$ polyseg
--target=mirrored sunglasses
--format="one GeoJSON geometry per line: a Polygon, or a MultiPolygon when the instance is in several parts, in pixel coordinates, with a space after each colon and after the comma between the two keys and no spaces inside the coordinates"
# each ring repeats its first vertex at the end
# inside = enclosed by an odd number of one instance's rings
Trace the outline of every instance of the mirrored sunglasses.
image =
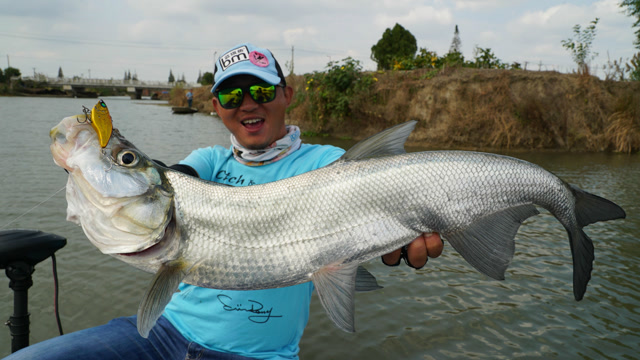
{"type": "Polygon", "coordinates": [[[244,94],[248,92],[253,100],[258,104],[262,104],[270,102],[274,100],[276,96],[276,86],[285,87],[282,85],[273,85],[266,83],[258,83],[260,84],[255,84],[248,87],[235,87],[223,89],[216,91],[218,100],[221,106],[226,109],[232,109],[237,108],[241,105],[244,98],[244,94]]]}

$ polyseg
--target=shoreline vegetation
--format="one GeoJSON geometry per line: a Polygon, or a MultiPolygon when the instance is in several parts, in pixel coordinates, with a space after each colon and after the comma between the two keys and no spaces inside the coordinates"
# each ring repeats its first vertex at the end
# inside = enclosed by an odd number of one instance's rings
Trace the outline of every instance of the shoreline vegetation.
{"type": "MultiPolygon", "coordinates": [[[[436,72],[425,69],[400,71],[366,72],[345,81],[351,85],[332,93],[330,79],[321,73],[288,76],[287,81],[296,91],[287,115],[287,123],[298,125],[306,136],[318,135],[360,140],[384,129],[411,120],[418,120],[418,125],[406,144],[438,149],[495,150],[549,150],[635,153],[640,150],[640,82],[603,80],[591,75],[519,70],[451,68],[436,72]]],[[[213,112],[209,85],[194,89],[193,106],[206,113],[213,112]]],[[[174,106],[186,106],[185,89],[175,88],[170,93],[169,103],[174,106]]]]}
{"type": "MultiPolygon", "coordinates": [[[[423,148],[495,151],[563,151],[636,153],[640,151],[640,81],[603,80],[587,74],[568,74],[538,71],[452,67],[441,69],[392,70],[367,72],[360,71],[355,61],[348,59],[344,64],[333,63],[327,71],[301,75],[289,75],[286,82],[295,89],[293,102],[287,112],[286,123],[300,126],[304,136],[310,137],[317,136],[361,140],[389,127],[411,120],[419,120],[416,128],[407,141],[407,147],[418,146],[423,148]]],[[[193,107],[206,114],[212,113],[210,85],[193,88],[193,107]]],[[[171,106],[187,106],[186,93],[188,89],[176,86],[167,94],[163,94],[159,99],[167,100],[171,106]]],[[[0,91],[4,96],[63,96],[47,93],[47,88],[37,89],[0,91]]],[[[101,92],[100,96],[118,95],[101,92]]]]}

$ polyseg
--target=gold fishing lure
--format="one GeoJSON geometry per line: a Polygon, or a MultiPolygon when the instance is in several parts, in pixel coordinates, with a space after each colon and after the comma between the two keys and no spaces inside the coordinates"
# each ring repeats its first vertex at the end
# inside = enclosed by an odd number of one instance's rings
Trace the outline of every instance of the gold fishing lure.
{"type": "Polygon", "coordinates": [[[103,100],[100,100],[93,108],[91,111],[91,124],[93,128],[96,132],[98,136],[99,141],[102,148],[106,147],[110,139],[113,130],[112,119],[110,115],[109,111],[106,105],[103,100]]]}

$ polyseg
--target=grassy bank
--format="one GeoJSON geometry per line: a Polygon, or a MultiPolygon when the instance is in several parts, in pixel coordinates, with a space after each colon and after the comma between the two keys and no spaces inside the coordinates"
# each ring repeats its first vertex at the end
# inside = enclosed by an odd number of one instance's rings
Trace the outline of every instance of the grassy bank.
{"type": "MultiPolygon", "coordinates": [[[[353,80],[367,86],[354,92],[347,89],[341,98],[331,97],[323,86],[312,87],[312,76],[292,76],[287,82],[294,87],[296,94],[288,113],[288,123],[299,125],[303,130],[359,139],[369,136],[387,127],[413,119],[420,121],[408,143],[443,149],[551,149],[581,151],[609,151],[633,153],[640,151],[640,82],[603,81],[591,76],[543,72],[458,68],[452,68],[437,72],[425,70],[376,72],[368,74],[368,83],[362,78],[353,80]]],[[[194,90],[194,106],[207,113],[213,111],[208,86],[194,90]]],[[[187,105],[183,89],[173,89],[171,105],[187,105]]]]}

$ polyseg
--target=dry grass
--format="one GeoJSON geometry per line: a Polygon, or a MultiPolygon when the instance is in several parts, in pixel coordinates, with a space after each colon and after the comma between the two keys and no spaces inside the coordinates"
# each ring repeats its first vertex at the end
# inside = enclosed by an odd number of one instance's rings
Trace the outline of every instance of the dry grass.
{"type": "Polygon", "coordinates": [[[605,137],[615,151],[629,153],[640,151],[640,103],[630,94],[619,99],[616,107],[616,111],[609,116],[608,121],[608,126],[605,133],[605,137]]]}
{"type": "MultiPolygon", "coordinates": [[[[393,125],[414,119],[420,122],[409,140],[410,145],[446,149],[557,149],[577,151],[611,151],[632,153],[640,151],[640,82],[602,81],[587,74],[562,74],[555,72],[517,71],[461,68],[450,68],[435,75],[425,70],[372,73],[378,80],[368,95],[354,97],[350,104],[351,118],[347,121],[324,119],[320,125],[311,121],[310,107],[304,96],[296,96],[287,114],[287,122],[301,126],[302,130],[361,139],[393,125]]],[[[194,105],[205,112],[213,111],[208,87],[194,89],[194,105]]],[[[304,93],[306,84],[303,76],[294,76],[286,79],[298,95],[304,93]]],[[[171,100],[172,105],[186,105],[185,90],[177,89],[171,100]]]]}
{"type": "MultiPolygon", "coordinates": [[[[312,129],[318,132],[327,132],[337,136],[345,135],[361,139],[385,128],[412,119],[420,121],[418,127],[410,139],[410,143],[436,148],[497,149],[558,149],[582,151],[613,151],[634,152],[640,149],[638,144],[640,111],[632,111],[625,104],[640,104],[640,83],[603,81],[587,74],[563,74],[551,72],[512,71],[462,68],[446,70],[432,77],[426,70],[378,73],[374,75],[379,79],[369,98],[363,98],[351,104],[352,120],[338,124],[329,119],[321,129],[312,129]],[[631,98],[622,105],[620,98],[631,98]]],[[[306,118],[305,104],[301,101],[289,112],[289,120],[305,128],[309,123],[306,118]]]]}

